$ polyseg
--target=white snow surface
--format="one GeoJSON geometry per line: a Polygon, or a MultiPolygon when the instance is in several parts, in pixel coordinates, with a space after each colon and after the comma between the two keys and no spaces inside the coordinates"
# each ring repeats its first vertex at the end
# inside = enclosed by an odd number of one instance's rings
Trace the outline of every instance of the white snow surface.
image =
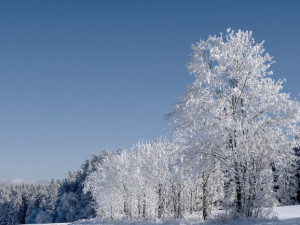
{"type": "MultiPolygon", "coordinates": [[[[274,208],[274,212],[277,214],[279,219],[285,219],[300,218],[300,205],[295,205],[291,206],[287,206],[277,207],[274,208]]],[[[300,223],[298,224],[300,225],[300,223]]]]}
{"type": "Polygon", "coordinates": [[[178,220],[165,220],[164,222],[160,221],[140,221],[118,220],[112,221],[95,219],[78,221],[74,223],[62,223],[48,224],[51,225],[152,225],[156,224],[167,225],[192,225],[190,224],[198,225],[196,224],[203,225],[300,225],[300,205],[294,205],[292,206],[283,206],[274,208],[274,216],[278,218],[273,219],[255,220],[242,219],[233,221],[220,218],[220,219],[209,220],[204,222],[197,223],[197,219],[193,218],[178,220]]]}

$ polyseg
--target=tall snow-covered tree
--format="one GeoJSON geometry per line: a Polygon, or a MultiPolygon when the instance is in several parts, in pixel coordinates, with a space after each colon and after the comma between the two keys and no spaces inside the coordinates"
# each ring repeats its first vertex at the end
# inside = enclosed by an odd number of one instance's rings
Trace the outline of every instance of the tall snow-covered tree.
{"type": "Polygon", "coordinates": [[[274,81],[271,77],[272,73],[269,69],[273,62],[272,57],[263,49],[263,43],[255,43],[251,31],[235,31],[228,29],[226,35],[211,36],[206,40],[201,40],[196,44],[192,46],[192,58],[188,66],[190,73],[194,75],[195,79],[179,103],[175,104],[173,111],[169,115],[175,124],[176,135],[185,146],[195,155],[210,156],[221,163],[228,178],[227,186],[232,190],[227,192],[226,203],[229,208],[234,209],[235,213],[250,217],[259,216],[264,208],[272,207],[276,199],[273,186],[277,186],[276,193],[282,189],[289,190],[286,186],[287,182],[291,184],[293,180],[279,179],[274,182],[273,170],[277,172],[276,176],[288,178],[292,176],[282,174],[293,171],[294,159],[293,149],[296,145],[295,136],[299,131],[300,109],[298,101],[290,99],[290,95],[282,91],[283,80],[274,81]]]}

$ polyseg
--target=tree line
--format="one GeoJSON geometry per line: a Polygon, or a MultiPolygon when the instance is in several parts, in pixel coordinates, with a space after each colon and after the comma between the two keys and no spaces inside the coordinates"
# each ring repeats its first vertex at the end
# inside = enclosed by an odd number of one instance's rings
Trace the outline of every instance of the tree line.
{"type": "Polygon", "coordinates": [[[65,222],[72,222],[81,219],[86,219],[95,217],[95,206],[94,201],[89,192],[85,193],[83,191],[85,181],[91,172],[95,170],[95,164],[101,162],[103,155],[101,154],[97,155],[93,154],[91,158],[83,163],[80,170],[69,172],[69,177],[65,179],[52,180],[49,185],[33,184],[11,185],[0,185],[0,224],[6,225],[11,224],[27,224],[42,223],[65,222]]]}
{"type": "MultiPolygon", "coordinates": [[[[67,179],[52,180],[49,185],[33,184],[11,185],[0,185],[0,224],[31,224],[40,223],[71,222],[83,219],[93,218],[97,216],[106,218],[115,219],[123,217],[149,219],[180,218],[191,215],[196,215],[203,219],[208,217],[214,209],[224,209],[234,202],[234,192],[227,173],[223,170],[220,163],[214,162],[215,166],[212,167],[207,158],[179,158],[178,147],[175,143],[168,140],[156,139],[155,141],[135,144],[129,153],[121,149],[115,152],[103,151],[98,155],[93,155],[90,159],[85,161],[79,171],[70,172],[67,179]]],[[[300,203],[300,190],[296,185],[300,185],[300,160],[299,149],[295,149],[295,154],[298,158],[297,164],[298,170],[291,174],[291,182],[287,190],[283,189],[279,191],[275,184],[273,189],[276,194],[276,205],[283,205],[300,203]]],[[[275,181],[276,174],[275,170],[273,175],[275,181]]]]}

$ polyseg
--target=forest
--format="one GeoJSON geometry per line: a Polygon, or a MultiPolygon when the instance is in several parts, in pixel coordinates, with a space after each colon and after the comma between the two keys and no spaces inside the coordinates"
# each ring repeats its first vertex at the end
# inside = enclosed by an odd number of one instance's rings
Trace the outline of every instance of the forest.
{"type": "MultiPolygon", "coordinates": [[[[182,217],[188,214],[193,214],[204,215],[203,207],[207,204],[208,212],[204,212],[208,215],[210,210],[216,207],[220,208],[224,201],[224,187],[214,185],[224,185],[224,178],[220,176],[217,172],[213,171],[204,184],[201,176],[196,183],[182,182],[178,182],[179,174],[169,183],[161,177],[156,177],[160,170],[162,175],[164,169],[157,164],[168,166],[161,161],[167,160],[166,149],[171,144],[157,140],[147,144],[140,144],[135,147],[135,153],[131,156],[125,156],[126,152],[122,150],[115,152],[103,151],[98,155],[94,155],[83,163],[80,170],[69,173],[69,177],[63,180],[52,180],[49,185],[41,185],[37,184],[25,185],[14,185],[10,186],[0,185],[0,224],[29,224],[40,223],[71,222],[83,219],[89,219],[97,216],[97,210],[102,209],[98,212],[103,216],[104,210],[111,207],[109,197],[120,197],[119,202],[114,202],[114,214],[108,216],[116,218],[124,214],[132,217],[137,216],[147,219],[155,217],[164,217],[171,216],[175,218],[182,217]],[[147,175],[147,192],[138,194],[139,199],[133,199],[132,193],[122,191],[128,196],[118,194],[119,190],[114,190],[114,187],[104,182],[101,187],[108,190],[94,199],[90,192],[84,192],[84,186],[88,180],[87,178],[93,173],[102,165],[109,163],[113,160],[115,162],[123,157],[137,157],[138,154],[145,158],[140,166],[147,175]],[[152,186],[151,183],[159,182],[159,178],[161,185],[152,186]],[[111,196],[103,196],[107,193],[111,196]],[[99,202],[98,207],[95,200],[99,202]],[[148,154],[147,160],[145,154],[148,154]],[[151,198],[145,197],[151,195],[151,198]]],[[[298,182],[298,193],[295,185],[293,193],[278,193],[276,200],[277,205],[300,204],[300,153],[299,149],[295,149],[295,154],[298,158],[298,171],[295,175],[294,180],[298,182]]],[[[138,181],[133,176],[128,181],[132,188],[138,181]]],[[[231,191],[227,184],[225,192],[231,191]]],[[[139,186],[139,189],[145,189],[146,187],[139,186]]],[[[172,168],[175,170],[180,168],[172,168]]]]}
{"type": "Polygon", "coordinates": [[[282,91],[284,80],[273,81],[270,66],[274,63],[271,56],[266,53],[262,43],[256,43],[250,31],[235,31],[228,29],[226,34],[215,36],[209,36],[207,40],[201,40],[192,46],[191,60],[186,67],[195,78],[178,103],[174,104],[172,111],[165,116],[172,122],[172,135],[167,138],[158,138],[152,141],[139,142],[127,150],[122,149],[112,152],[105,150],[85,161],[79,171],[70,172],[68,178],[61,180],[52,180],[49,185],[28,185],[0,186],[0,224],[12,224],[69,222],[98,217],[113,220],[121,218],[149,220],[173,218],[178,219],[194,215],[202,221],[212,217],[215,211],[221,210],[235,218],[259,218],[266,217],[274,206],[300,203],[300,158],[299,141],[300,103],[282,91]]]}

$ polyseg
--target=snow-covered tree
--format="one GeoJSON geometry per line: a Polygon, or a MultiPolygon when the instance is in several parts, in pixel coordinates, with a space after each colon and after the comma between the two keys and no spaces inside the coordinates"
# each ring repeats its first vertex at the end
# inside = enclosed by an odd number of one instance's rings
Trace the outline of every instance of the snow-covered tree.
{"type": "Polygon", "coordinates": [[[171,167],[175,164],[176,158],[176,148],[175,144],[168,140],[157,139],[153,141],[144,143],[140,142],[132,147],[131,152],[131,165],[133,173],[135,179],[139,181],[138,184],[139,189],[133,192],[136,193],[140,193],[135,197],[138,201],[138,206],[139,216],[146,218],[163,218],[173,213],[175,217],[174,207],[171,207],[171,187],[174,180],[171,172],[172,168],[171,167]]]}
{"type": "Polygon", "coordinates": [[[128,164],[128,160],[126,152],[123,150],[119,150],[117,154],[112,154],[107,151],[103,153],[103,160],[96,166],[97,170],[91,174],[86,182],[86,191],[91,191],[93,196],[96,201],[98,214],[105,217],[116,218],[122,215],[129,213],[128,208],[128,203],[125,199],[128,193],[127,182],[129,182],[127,170],[128,164]]]}
{"type": "Polygon", "coordinates": [[[234,31],[228,28],[227,35],[211,36],[206,40],[200,40],[197,44],[192,46],[192,59],[188,66],[189,71],[195,76],[194,82],[189,86],[188,90],[179,103],[174,106],[174,110],[169,115],[176,125],[176,134],[182,143],[196,155],[211,156],[221,163],[228,178],[227,186],[233,188],[233,192],[228,191],[226,204],[237,213],[248,217],[259,216],[263,208],[271,207],[275,202],[274,185],[278,193],[282,188],[286,190],[286,180],[279,179],[274,183],[273,169],[278,172],[277,177],[290,170],[282,167],[294,164],[293,148],[297,145],[294,138],[299,131],[300,113],[299,103],[295,100],[291,100],[289,94],[282,92],[282,80],[275,81],[269,76],[273,73],[268,69],[273,62],[269,54],[264,52],[263,43],[255,43],[251,31],[234,31]]]}
{"type": "Polygon", "coordinates": [[[130,217],[140,217],[145,219],[156,218],[161,218],[167,215],[167,206],[172,205],[169,204],[171,199],[168,193],[171,189],[172,182],[169,167],[172,153],[170,148],[171,144],[167,141],[155,140],[154,142],[144,143],[139,143],[133,146],[130,153],[120,149],[117,153],[106,154],[102,162],[98,164],[96,171],[91,174],[87,180],[85,190],[91,192],[97,203],[97,214],[103,217],[107,217],[113,219],[125,216],[130,217]]]}
{"type": "Polygon", "coordinates": [[[190,213],[196,212],[201,212],[201,215],[204,220],[207,219],[213,209],[219,209],[220,204],[223,200],[225,196],[224,187],[226,180],[225,174],[223,170],[222,166],[219,161],[212,156],[207,154],[200,154],[188,148],[181,152],[181,157],[184,158],[183,163],[181,170],[186,171],[182,180],[189,185],[191,198],[190,199],[190,213]]]}
{"type": "Polygon", "coordinates": [[[10,224],[10,220],[9,215],[10,215],[12,210],[13,210],[11,206],[10,205],[11,200],[10,197],[10,189],[9,187],[4,185],[0,185],[0,224],[10,224]]]}
{"type": "Polygon", "coordinates": [[[53,185],[57,182],[53,181],[52,181],[50,185],[29,185],[29,187],[30,191],[28,193],[29,197],[27,201],[28,203],[28,207],[26,211],[26,216],[25,220],[26,224],[30,223],[48,223],[53,222],[53,216],[54,210],[53,206],[56,199],[56,196],[51,195],[52,192],[56,192],[58,188],[53,185]]]}
{"type": "Polygon", "coordinates": [[[96,166],[102,161],[106,151],[104,150],[100,155],[93,154],[92,157],[84,162],[80,170],[71,172],[69,173],[69,177],[63,181],[58,190],[56,203],[55,208],[55,222],[72,222],[81,219],[87,219],[95,217],[95,201],[92,197],[90,192],[83,193],[84,185],[87,178],[90,174],[96,170],[96,166]]]}

